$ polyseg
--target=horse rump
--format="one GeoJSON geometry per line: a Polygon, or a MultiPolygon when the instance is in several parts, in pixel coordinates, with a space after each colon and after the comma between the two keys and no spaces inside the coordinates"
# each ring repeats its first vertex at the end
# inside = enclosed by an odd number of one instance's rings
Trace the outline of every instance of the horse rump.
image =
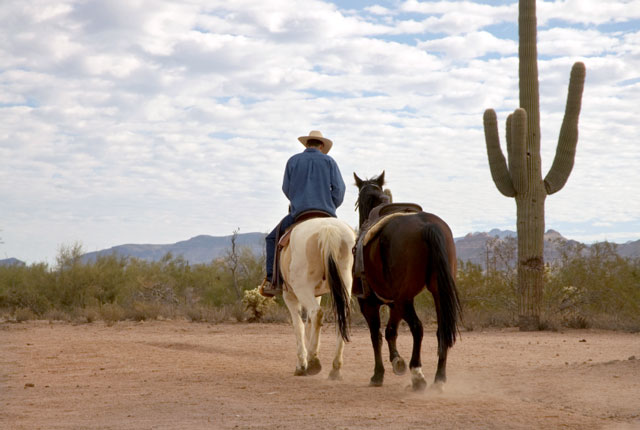
{"type": "Polygon", "coordinates": [[[340,228],[336,225],[325,225],[320,234],[320,243],[321,253],[324,257],[325,265],[325,272],[331,292],[333,310],[337,326],[341,337],[347,342],[349,341],[350,321],[350,292],[342,276],[338,262],[342,258],[349,258],[351,255],[351,247],[343,240],[340,228]]]}

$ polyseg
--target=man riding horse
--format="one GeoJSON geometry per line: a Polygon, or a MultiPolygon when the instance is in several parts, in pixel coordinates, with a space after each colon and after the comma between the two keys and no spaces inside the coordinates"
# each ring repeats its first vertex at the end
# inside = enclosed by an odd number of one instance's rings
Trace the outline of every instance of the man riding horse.
{"type": "Polygon", "coordinates": [[[258,289],[263,296],[271,297],[281,292],[281,286],[273,284],[274,270],[274,262],[276,250],[276,238],[295,222],[300,215],[309,211],[317,211],[326,212],[329,216],[336,217],[336,210],[343,201],[346,187],[337,164],[333,158],[327,155],[333,144],[331,140],[324,137],[320,131],[313,130],[306,136],[302,136],[297,139],[306,147],[304,151],[293,156],[287,162],[284,175],[282,190],[290,203],[289,212],[265,239],[266,245],[266,277],[258,289]]]}

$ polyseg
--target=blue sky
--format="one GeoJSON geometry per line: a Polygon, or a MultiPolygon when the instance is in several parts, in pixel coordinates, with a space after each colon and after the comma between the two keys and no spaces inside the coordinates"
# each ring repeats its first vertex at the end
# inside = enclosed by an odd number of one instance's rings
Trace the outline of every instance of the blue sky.
{"type": "MultiPolygon", "coordinates": [[[[515,229],[515,201],[500,195],[490,177],[481,118],[486,108],[496,109],[502,135],[507,114],[517,107],[517,1],[302,1],[288,0],[180,1],[4,0],[0,5],[0,206],[0,258],[15,257],[25,261],[54,263],[59,246],[80,242],[88,252],[126,243],[171,243],[201,234],[227,235],[239,227],[240,232],[268,232],[284,215],[288,204],[280,189],[286,159],[303,148],[296,138],[316,128],[335,141],[331,154],[338,163],[349,190],[337,215],[356,227],[354,171],[366,178],[384,171],[396,201],[412,201],[445,218],[457,236],[494,228],[515,229]]],[[[623,242],[640,239],[640,157],[637,109],[640,92],[640,0],[567,0],[538,2],[538,42],[540,75],[543,177],[552,163],[563,113],[570,68],[575,61],[584,61],[587,72],[575,166],[566,187],[546,200],[546,225],[575,240],[623,242]]]]}

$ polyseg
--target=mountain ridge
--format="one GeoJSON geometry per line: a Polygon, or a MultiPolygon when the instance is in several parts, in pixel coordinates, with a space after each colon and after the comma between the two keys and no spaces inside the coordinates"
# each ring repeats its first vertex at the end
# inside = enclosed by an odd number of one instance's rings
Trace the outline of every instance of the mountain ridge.
{"type": "MultiPolygon", "coordinates": [[[[232,235],[222,236],[198,235],[186,240],[180,241],[170,244],[127,244],[119,245],[106,249],[83,254],[81,260],[85,263],[92,262],[101,256],[115,255],[125,257],[132,257],[147,261],[159,261],[169,253],[175,256],[181,256],[191,264],[206,264],[222,257],[230,250],[232,235]]],[[[516,232],[509,230],[492,229],[488,232],[475,232],[459,237],[454,238],[456,244],[457,256],[462,260],[485,266],[487,258],[487,245],[489,241],[497,239],[503,241],[511,238],[516,239],[516,232]]],[[[557,240],[566,241],[571,244],[579,244],[580,242],[565,238],[557,231],[550,229],[544,234],[545,242],[544,258],[546,262],[551,262],[560,257],[557,240]]],[[[236,245],[240,247],[249,247],[254,254],[259,255],[264,254],[264,239],[267,233],[251,232],[237,234],[236,245]]],[[[617,251],[620,256],[628,258],[640,258],[640,240],[617,244],[617,251]]],[[[0,266],[19,264],[23,265],[26,263],[14,258],[8,258],[0,261],[0,266]]]]}

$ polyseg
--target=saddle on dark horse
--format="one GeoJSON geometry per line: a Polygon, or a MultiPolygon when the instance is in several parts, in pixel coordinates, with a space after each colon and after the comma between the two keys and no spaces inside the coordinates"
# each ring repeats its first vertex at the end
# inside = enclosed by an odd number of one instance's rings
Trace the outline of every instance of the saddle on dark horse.
{"type": "Polygon", "coordinates": [[[280,256],[282,249],[288,245],[291,233],[296,226],[301,223],[310,219],[330,217],[333,216],[327,212],[319,210],[310,210],[301,213],[295,218],[294,223],[283,232],[281,232],[279,228],[276,237],[276,249],[274,257],[273,274],[272,285],[280,289],[283,289],[284,281],[280,269],[280,256]]]}
{"type": "Polygon", "coordinates": [[[417,213],[422,211],[421,205],[411,203],[384,203],[372,209],[366,221],[362,226],[358,234],[356,244],[353,250],[354,258],[352,295],[359,298],[365,298],[369,296],[372,291],[367,283],[364,265],[364,246],[377,235],[388,221],[396,216],[407,215],[417,213]]]}

